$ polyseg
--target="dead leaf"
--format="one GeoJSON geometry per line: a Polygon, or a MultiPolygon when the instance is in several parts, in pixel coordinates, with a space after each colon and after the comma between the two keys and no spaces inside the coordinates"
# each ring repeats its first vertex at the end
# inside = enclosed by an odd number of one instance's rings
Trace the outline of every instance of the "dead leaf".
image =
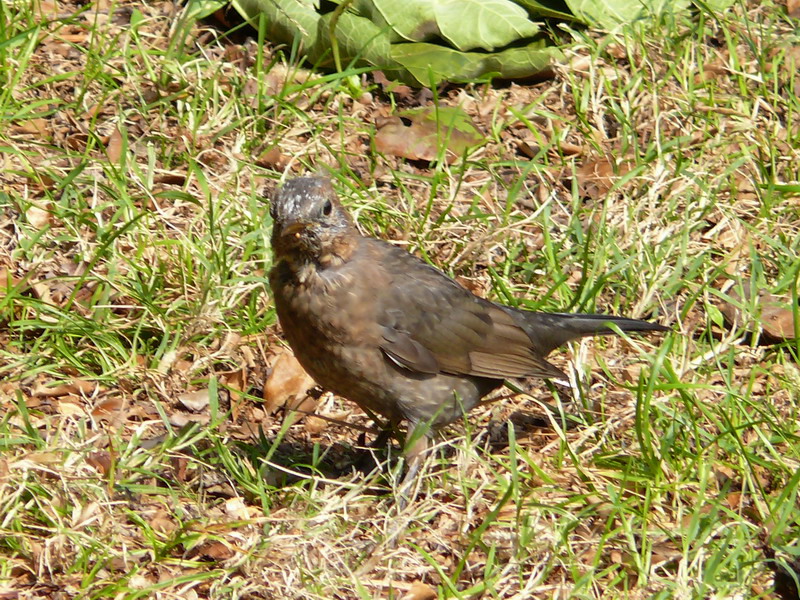
{"type": "Polygon", "coordinates": [[[123,408],[125,403],[123,398],[119,396],[103,399],[96,405],[91,414],[96,418],[104,419],[110,419],[116,417],[123,408]]]}
{"type": "Polygon", "coordinates": [[[21,122],[11,127],[11,132],[18,135],[37,135],[43,138],[49,138],[48,124],[47,120],[40,118],[35,118],[21,122]]]}
{"type": "Polygon", "coordinates": [[[22,280],[16,277],[5,267],[0,267],[0,298],[4,297],[10,290],[20,284],[22,280]]]}
{"type": "Polygon", "coordinates": [[[474,123],[467,114],[457,107],[427,107],[406,111],[380,120],[376,123],[378,130],[375,136],[375,145],[377,150],[383,153],[413,160],[434,161],[440,155],[440,151],[444,146],[444,157],[448,164],[454,163],[471,147],[478,145],[483,139],[474,123]]]}
{"type": "Polygon", "coordinates": [[[85,418],[85,412],[83,406],[82,397],[71,395],[61,396],[58,402],[55,406],[57,411],[61,416],[78,418],[80,419],[85,418]]]}
{"type": "Polygon", "coordinates": [[[284,171],[291,161],[291,157],[282,153],[278,147],[272,147],[267,150],[256,160],[256,164],[262,168],[280,171],[284,171]]]}
{"type": "Polygon", "coordinates": [[[247,385],[247,370],[243,368],[233,372],[225,374],[221,377],[221,381],[230,394],[232,417],[234,421],[238,421],[240,407],[244,398],[243,393],[247,385]]]}
{"type": "Polygon", "coordinates": [[[242,400],[242,394],[247,385],[247,371],[243,368],[232,372],[224,374],[221,379],[224,384],[228,389],[231,395],[231,399],[237,401],[242,400]]]}
{"type": "Polygon", "coordinates": [[[150,520],[150,525],[154,531],[167,534],[174,532],[178,527],[177,523],[170,517],[170,512],[165,509],[159,509],[156,513],[150,520]]]}
{"type": "Polygon", "coordinates": [[[792,18],[800,19],[800,0],[787,0],[786,5],[787,15],[792,18]]]}
{"type": "Polygon", "coordinates": [[[31,205],[26,211],[26,219],[32,226],[38,230],[42,229],[50,223],[51,213],[48,209],[50,205],[46,204],[43,206],[31,205]]]}
{"type": "Polygon", "coordinates": [[[159,175],[154,178],[154,184],[170,185],[183,186],[186,182],[186,175],[181,173],[164,173],[159,175]]]}
{"type": "MultiPolygon", "coordinates": [[[[54,452],[31,452],[25,456],[24,461],[44,466],[51,466],[61,464],[63,461],[62,456],[54,452]]],[[[13,463],[12,466],[16,465],[18,463],[13,463]]]]}
{"type": "Polygon", "coordinates": [[[103,475],[107,475],[112,469],[112,455],[107,451],[98,451],[90,454],[89,455],[86,460],[87,464],[103,475]]]}
{"type": "Polygon", "coordinates": [[[408,591],[402,598],[402,600],[433,600],[438,597],[438,592],[428,585],[420,581],[413,582],[408,591]]]}
{"type": "Polygon", "coordinates": [[[79,30],[71,33],[64,33],[59,36],[60,39],[66,42],[73,43],[78,45],[88,43],[89,35],[86,31],[79,30]]]}
{"type": "Polygon", "coordinates": [[[682,551],[677,548],[673,542],[670,541],[656,542],[651,548],[653,564],[663,563],[677,559],[683,555],[682,551]]]}
{"type": "Polygon", "coordinates": [[[760,327],[763,334],[763,338],[766,343],[777,343],[789,340],[795,339],[795,324],[794,319],[795,313],[789,300],[777,297],[765,290],[757,290],[756,309],[757,315],[747,315],[744,311],[748,306],[753,296],[749,282],[743,282],[740,287],[731,288],[727,293],[731,301],[721,301],[718,306],[729,326],[741,326],[753,332],[760,327]]]}
{"type": "Polygon", "coordinates": [[[229,499],[225,501],[224,506],[225,513],[232,519],[241,521],[250,519],[250,514],[246,504],[242,498],[237,496],[229,499]]]}
{"type": "Polygon", "coordinates": [[[304,425],[305,429],[310,433],[314,435],[317,435],[326,429],[328,421],[322,418],[310,415],[306,417],[304,425]]]}
{"type": "Polygon", "coordinates": [[[761,324],[768,337],[778,342],[795,339],[795,323],[794,319],[795,313],[792,309],[781,303],[774,302],[775,297],[768,294],[758,300],[762,308],[761,317],[761,324]]]}
{"type": "Polygon", "coordinates": [[[66,137],[64,141],[68,149],[78,152],[85,150],[89,137],[87,133],[75,133],[66,137]]]}
{"type": "Polygon", "coordinates": [[[622,160],[618,165],[613,159],[607,158],[588,160],[577,170],[576,175],[580,197],[597,199],[605,196],[611,191],[618,179],[632,170],[634,166],[633,161],[629,159],[622,160]]]}
{"type": "Polygon", "coordinates": [[[114,163],[118,163],[123,155],[124,145],[124,140],[118,126],[117,126],[109,137],[106,147],[107,155],[110,162],[114,163]]]}
{"type": "MultiPolygon", "coordinates": [[[[308,375],[294,356],[290,351],[284,350],[275,360],[264,385],[263,396],[267,413],[272,414],[279,408],[285,406],[295,410],[301,408],[308,396],[308,391],[315,386],[314,380],[308,375]]],[[[311,406],[312,412],[316,403],[311,406]]]]}
{"type": "Polygon", "coordinates": [[[576,156],[584,154],[584,149],[582,146],[565,141],[558,142],[559,151],[566,156],[576,156]]]}
{"type": "Polygon", "coordinates": [[[92,394],[96,387],[96,383],[80,379],[75,379],[68,383],[53,386],[41,383],[37,384],[34,388],[32,395],[42,397],[58,397],[70,395],[70,394],[87,396],[92,394]]]}
{"type": "Polygon", "coordinates": [[[373,72],[373,78],[377,84],[379,84],[385,93],[393,93],[402,101],[409,101],[413,96],[413,89],[406,85],[389,80],[382,71],[378,70],[373,72]]]}
{"type": "Polygon", "coordinates": [[[214,561],[222,561],[227,560],[235,556],[235,550],[219,540],[209,540],[192,549],[189,555],[193,557],[202,557],[214,561]]]}
{"type": "Polygon", "coordinates": [[[54,0],[39,0],[33,3],[34,14],[38,21],[45,21],[57,19],[59,14],[59,9],[58,2],[54,0]]]}
{"type": "Polygon", "coordinates": [[[541,147],[537,138],[531,131],[526,129],[517,133],[517,136],[514,140],[517,149],[521,154],[530,159],[535,158],[541,150],[541,147]]]}
{"type": "Polygon", "coordinates": [[[709,62],[704,64],[701,70],[697,72],[694,78],[695,83],[699,85],[707,81],[715,80],[729,73],[729,70],[725,62],[722,58],[717,58],[709,62]]]}
{"type": "Polygon", "coordinates": [[[178,397],[178,401],[186,408],[194,412],[200,412],[209,406],[210,399],[209,390],[207,389],[198,390],[181,394],[178,397]]]}
{"type": "Polygon", "coordinates": [[[175,412],[169,415],[169,423],[176,427],[183,427],[191,423],[197,423],[201,425],[207,425],[210,421],[210,415],[206,414],[198,415],[200,414],[192,414],[177,412],[175,412]]]}
{"type": "Polygon", "coordinates": [[[732,492],[727,494],[726,499],[728,506],[731,510],[737,510],[741,504],[742,494],[741,492],[732,492]]]}

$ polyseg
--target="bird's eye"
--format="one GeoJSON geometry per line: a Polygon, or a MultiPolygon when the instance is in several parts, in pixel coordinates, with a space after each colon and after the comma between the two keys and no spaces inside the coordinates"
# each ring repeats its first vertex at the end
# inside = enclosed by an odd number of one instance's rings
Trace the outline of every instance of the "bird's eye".
{"type": "Polygon", "coordinates": [[[332,202],[329,200],[327,200],[323,207],[322,211],[324,216],[329,216],[332,212],[332,202]]]}

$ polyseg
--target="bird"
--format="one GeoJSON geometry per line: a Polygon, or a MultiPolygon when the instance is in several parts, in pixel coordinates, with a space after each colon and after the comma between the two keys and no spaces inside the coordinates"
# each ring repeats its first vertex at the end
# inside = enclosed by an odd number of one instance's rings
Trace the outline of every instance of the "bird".
{"type": "Polygon", "coordinates": [[[608,315],[535,312],[499,304],[477,296],[438,269],[394,244],[362,234],[337,196],[330,180],[322,176],[303,176],[287,180],[270,203],[272,266],[268,277],[277,316],[284,336],[300,364],[319,386],[359,405],[370,415],[381,415],[392,428],[405,420],[411,441],[406,446],[407,473],[404,482],[413,480],[433,432],[461,418],[508,379],[530,377],[567,379],[563,371],[546,360],[547,354],[569,341],[586,336],[630,332],[664,332],[670,328],[652,322],[608,315]]]}

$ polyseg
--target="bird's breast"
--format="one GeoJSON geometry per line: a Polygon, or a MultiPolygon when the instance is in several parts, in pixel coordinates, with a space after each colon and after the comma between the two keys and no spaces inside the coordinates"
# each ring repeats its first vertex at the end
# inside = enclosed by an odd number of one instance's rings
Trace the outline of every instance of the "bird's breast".
{"type": "Polygon", "coordinates": [[[346,264],[336,268],[319,268],[312,264],[292,265],[282,262],[277,265],[270,277],[278,316],[291,342],[293,334],[304,337],[306,341],[318,346],[327,342],[341,344],[345,343],[359,345],[376,342],[377,330],[373,287],[361,273],[346,264]]]}

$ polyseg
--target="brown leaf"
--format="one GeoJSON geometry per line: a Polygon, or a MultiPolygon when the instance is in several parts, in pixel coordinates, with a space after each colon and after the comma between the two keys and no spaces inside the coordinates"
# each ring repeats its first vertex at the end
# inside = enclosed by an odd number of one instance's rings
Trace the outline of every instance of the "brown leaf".
{"type": "Polygon", "coordinates": [[[113,419],[119,416],[125,405],[124,399],[120,396],[110,397],[97,403],[91,413],[93,417],[100,419],[113,419]]]}
{"type": "Polygon", "coordinates": [[[63,461],[62,457],[58,453],[52,452],[31,452],[25,456],[24,460],[38,465],[49,466],[60,465],[63,461]]]}
{"type": "Polygon", "coordinates": [[[0,267],[0,298],[4,297],[8,292],[10,290],[20,284],[22,280],[14,276],[8,268],[4,267],[0,267]]]}
{"type": "Polygon", "coordinates": [[[285,170],[291,161],[291,157],[282,153],[278,147],[272,147],[265,151],[256,161],[257,165],[263,168],[281,171],[285,170]]]}
{"type": "Polygon", "coordinates": [[[216,540],[209,540],[192,549],[189,555],[193,557],[202,557],[214,561],[222,561],[230,559],[235,555],[235,551],[227,545],[220,541],[216,540]]]}
{"type": "Polygon", "coordinates": [[[600,158],[586,161],[576,172],[579,194],[585,198],[602,198],[610,192],[618,179],[628,173],[634,166],[632,160],[623,160],[619,165],[610,158],[600,158]]]}
{"type": "Polygon", "coordinates": [[[327,420],[311,415],[306,417],[304,425],[305,429],[310,433],[314,435],[317,435],[326,429],[328,422],[327,420]]]}
{"type": "Polygon", "coordinates": [[[168,534],[174,532],[178,527],[177,523],[172,519],[169,512],[165,509],[158,509],[155,515],[150,520],[150,525],[154,531],[168,534]]]}
{"type": "Polygon", "coordinates": [[[295,409],[307,398],[307,393],[315,384],[314,380],[308,375],[291,352],[284,350],[273,363],[272,369],[264,384],[263,396],[265,403],[265,410],[270,414],[274,413],[278,408],[285,406],[295,409]]]}
{"type": "Polygon", "coordinates": [[[85,414],[81,397],[70,394],[69,395],[61,396],[55,406],[57,413],[65,417],[84,418],[85,414]]]}
{"type": "Polygon", "coordinates": [[[413,582],[408,591],[402,598],[402,600],[433,600],[439,596],[435,589],[420,581],[413,582]]]}
{"type": "Polygon", "coordinates": [[[726,498],[726,502],[729,508],[733,510],[737,510],[741,504],[742,494],[741,492],[732,492],[727,494],[726,498]]]}
{"type": "Polygon", "coordinates": [[[224,510],[227,516],[233,519],[241,521],[247,520],[251,517],[247,506],[241,497],[234,497],[225,501],[224,506],[224,510]]]}
{"type": "Polygon", "coordinates": [[[792,18],[800,19],[800,0],[787,0],[786,5],[787,15],[792,18]]]}
{"type": "Polygon", "coordinates": [[[71,394],[80,395],[91,395],[97,385],[93,382],[79,379],[74,379],[69,383],[53,386],[49,386],[42,383],[37,384],[33,391],[33,396],[46,397],[59,397],[71,394]]]}
{"type": "Polygon", "coordinates": [[[795,320],[794,322],[795,311],[782,304],[771,302],[776,297],[769,295],[769,301],[765,301],[763,297],[759,299],[759,303],[762,307],[761,318],[761,324],[765,333],[771,339],[777,342],[795,339],[795,320]]]}
{"type": "Polygon", "coordinates": [[[243,368],[236,371],[226,374],[221,377],[221,381],[230,393],[232,417],[234,421],[238,421],[240,406],[244,398],[243,393],[247,385],[247,370],[243,368]]]}
{"type": "Polygon", "coordinates": [[[43,138],[49,138],[48,122],[43,118],[35,118],[33,119],[27,120],[14,125],[10,130],[13,133],[19,135],[37,135],[43,138]]]}
{"type": "Polygon", "coordinates": [[[740,288],[733,288],[728,291],[731,302],[722,300],[718,306],[728,324],[732,326],[742,326],[752,331],[760,327],[763,333],[764,340],[768,343],[777,343],[795,338],[794,311],[789,301],[775,296],[764,290],[757,291],[756,307],[757,315],[746,315],[741,307],[746,308],[752,297],[752,292],[748,282],[743,282],[740,288]]]}
{"type": "Polygon", "coordinates": [[[194,412],[201,412],[209,405],[210,399],[209,389],[198,390],[181,394],[178,397],[178,401],[186,408],[194,412]]]}
{"type": "Polygon", "coordinates": [[[198,423],[202,425],[205,425],[209,423],[211,418],[209,414],[193,414],[178,412],[174,412],[169,415],[169,423],[176,427],[183,427],[191,423],[198,423]]]}
{"type": "Polygon", "coordinates": [[[560,141],[558,145],[560,152],[567,156],[576,156],[584,154],[584,149],[582,146],[565,141],[560,141]]]}
{"type": "Polygon", "coordinates": [[[107,475],[112,469],[112,455],[107,451],[98,451],[92,453],[87,457],[86,462],[93,468],[103,475],[107,475]]]}
{"type": "Polygon", "coordinates": [[[65,33],[60,35],[60,39],[64,41],[73,43],[78,44],[83,44],[87,43],[89,36],[87,32],[81,30],[71,33],[65,33]]]}
{"type": "Polygon", "coordinates": [[[169,185],[176,185],[181,186],[185,184],[186,180],[186,175],[182,173],[162,173],[164,174],[157,175],[154,179],[154,183],[158,184],[169,185]]]}
{"type": "Polygon", "coordinates": [[[51,213],[48,209],[49,207],[47,203],[43,206],[31,205],[26,211],[26,219],[32,226],[38,230],[42,229],[50,223],[51,217],[51,213]]]}
{"type": "Polygon", "coordinates": [[[377,150],[383,153],[413,160],[433,161],[439,156],[442,145],[446,144],[444,156],[447,163],[452,164],[462,156],[467,149],[480,143],[483,139],[471,119],[461,109],[450,107],[441,107],[437,110],[431,106],[424,109],[408,111],[382,119],[376,123],[378,130],[375,137],[375,145],[377,150]],[[408,126],[403,119],[409,121],[408,126]]]}
{"type": "Polygon", "coordinates": [[[59,12],[58,2],[54,0],[38,0],[32,4],[34,9],[33,13],[38,21],[46,21],[58,18],[59,12]]]}
{"type": "Polygon", "coordinates": [[[394,94],[402,101],[407,101],[411,99],[413,95],[413,90],[409,86],[389,80],[382,71],[373,71],[373,77],[376,83],[380,85],[384,92],[394,94]]]}
{"type": "Polygon", "coordinates": [[[109,137],[108,141],[106,145],[107,155],[110,162],[115,163],[119,162],[123,154],[124,144],[124,140],[118,126],[117,126],[109,137]]]}
{"type": "Polygon", "coordinates": [[[79,152],[85,150],[89,137],[87,133],[75,133],[66,137],[65,141],[67,148],[79,152]]]}

